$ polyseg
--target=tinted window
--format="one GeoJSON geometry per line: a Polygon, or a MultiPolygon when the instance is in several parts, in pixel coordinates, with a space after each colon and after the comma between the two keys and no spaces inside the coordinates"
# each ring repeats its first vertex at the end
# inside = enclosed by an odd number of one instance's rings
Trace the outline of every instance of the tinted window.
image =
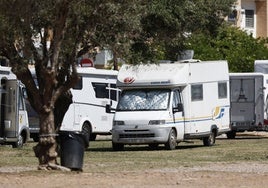
{"type": "Polygon", "coordinates": [[[191,100],[194,101],[199,101],[203,100],[203,85],[201,84],[197,85],[192,85],[191,88],[191,100]]]}
{"type": "Polygon", "coordinates": [[[218,97],[221,98],[227,98],[227,83],[226,82],[224,83],[218,83],[218,97]]]}
{"type": "Polygon", "coordinates": [[[92,83],[92,85],[94,89],[95,93],[95,97],[98,98],[109,98],[109,91],[110,90],[106,89],[108,85],[107,83],[92,83]]]}
{"type": "Polygon", "coordinates": [[[81,90],[83,85],[83,81],[82,77],[79,77],[77,82],[75,86],[74,85],[73,89],[80,90],[81,90]]]}

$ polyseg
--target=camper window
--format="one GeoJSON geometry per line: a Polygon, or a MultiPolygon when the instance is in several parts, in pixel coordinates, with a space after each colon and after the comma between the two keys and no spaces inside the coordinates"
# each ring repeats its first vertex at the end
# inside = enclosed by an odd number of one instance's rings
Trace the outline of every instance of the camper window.
{"type": "Polygon", "coordinates": [[[117,95],[116,84],[102,83],[92,83],[92,85],[94,89],[96,98],[106,98],[113,99],[111,100],[117,101],[117,95]]]}
{"type": "Polygon", "coordinates": [[[192,85],[191,88],[191,100],[194,101],[199,101],[203,100],[203,85],[201,84],[197,84],[199,85],[192,85]]]}
{"type": "Polygon", "coordinates": [[[24,108],[23,97],[22,91],[23,92],[21,88],[19,91],[20,95],[19,93],[19,110],[24,110],[25,106],[24,108]]]}
{"type": "Polygon", "coordinates": [[[172,103],[173,113],[182,111],[183,109],[181,100],[179,91],[177,90],[175,90],[173,95],[173,99],[172,103]]]}
{"type": "Polygon", "coordinates": [[[82,77],[79,77],[77,82],[75,86],[74,85],[73,89],[80,90],[81,90],[83,85],[83,81],[82,77]]]}
{"type": "Polygon", "coordinates": [[[94,89],[96,98],[109,98],[109,93],[107,89],[106,90],[107,84],[105,83],[92,83],[92,85],[94,89]]]}
{"type": "Polygon", "coordinates": [[[219,99],[226,98],[227,98],[227,83],[225,82],[221,82],[223,83],[218,83],[218,95],[219,99]]]}
{"type": "Polygon", "coordinates": [[[255,84],[254,79],[234,79],[233,81],[232,79],[230,86],[231,84],[231,102],[253,102],[254,100],[254,92],[252,92],[252,88],[256,87],[253,85],[255,84]]]}
{"type": "Polygon", "coordinates": [[[107,88],[110,90],[110,99],[115,100],[113,101],[118,101],[117,93],[118,91],[116,88],[116,84],[110,84],[111,89],[107,88]]]}
{"type": "Polygon", "coordinates": [[[176,90],[174,92],[172,106],[173,108],[177,108],[179,106],[177,105],[181,103],[180,96],[179,92],[176,90]]]}

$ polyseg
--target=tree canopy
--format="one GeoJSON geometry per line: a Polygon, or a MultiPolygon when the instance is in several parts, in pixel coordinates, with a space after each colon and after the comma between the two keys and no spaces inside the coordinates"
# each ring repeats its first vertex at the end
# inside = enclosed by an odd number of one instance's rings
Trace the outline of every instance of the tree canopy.
{"type": "Polygon", "coordinates": [[[231,12],[230,8],[235,1],[233,0],[214,0],[216,1],[208,0],[201,0],[197,1],[193,0],[154,0],[147,4],[147,14],[141,19],[142,27],[142,31],[141,38],[137,38],[132,48],[135,53],[134,57],[132,57],[132,61],[138,62],[147,60],[149,61],[157,59],[157,60],[162,59],[176,60],[180,52],[185,49],[185,40],[190,35],[197,32],[204,33],[208,35],[215,35],[218,27],[224,22],[224,18],[231,12]],[[140,55],[140,57],[136,56],[140,55]]]}
{"type": "Polygon", "coordinates": [[[8,59],[13,71],[26,86],[30,103],[39,115],[40,123],[40,139],[38,144],[35,148],[35,153],[38,158],[40,167],[49,168],[50,163],[57,163],[57,145],[55,135],[60,126],[60,120],[55,121],[55,117],[62,117],[68,108],[71,97],[69,90],[77,81],[77,75],[76,71],[77,63],[76,59],[82,54],[90,51],[94,51],[95,47],[110,49],[113,53],[115,69],[117,68],[117,57],[121,57],[127,62],[133,63],[148,62],[161,59],[168,59],[175,60],[180,51],[185,48],[185,41],[189,35],[198,31],[214,36],[218,28],[223,22],[225,16],[229,14],[230,8],[234,0],[155,0],[151,1],[137,0],[108,0],[100,1],[94,0],[90,1],[84,0],[24,0],[0,0],[0,55],[8,59]],[[27,64],[34,64],[38,85],[36,85],[27,64]],[[54,114],[60,113],[60,116],[54,114]]]}

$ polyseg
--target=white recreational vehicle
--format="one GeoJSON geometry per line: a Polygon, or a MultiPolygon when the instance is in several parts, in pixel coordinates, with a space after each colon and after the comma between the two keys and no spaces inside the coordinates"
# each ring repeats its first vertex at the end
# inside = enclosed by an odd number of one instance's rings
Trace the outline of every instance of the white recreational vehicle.
{"type": "Polygon", "coordinates": [[[96,136],[97,135],[105,134],[103,135],[111,134],[112,125],[113,121],[113,113],[106,113],[106,105],[111,105],[112,108],[116,108],[117,102],[119,99],[119,91],[116,87],[116,83],[118,71],[90,68],[83,67],[79,67],[77,71],[80,77],[80,79],[75,88],[72,88],[71,90],[73,97],[73,102],[70,106],[64,117],[60,130],[63,131],[81,131],[86,129],[90,134],[90,140],[95,140],[96,136]]]}
{"type": "Polygon", "coordinates": [[[230,116],[229,111],[230,106],[229,93],[229,80],[228,65],[226,61],[213,61],[201,62],[192,60],[192,62],[182,63],[180,62],[130,66],[132,65],[123,65],[118,74],[117,87],[121,89],[122,93],[114,116],[114,120],[112,132],[112,144],[114,150],[124,150],[124,145],[141,144],[147,144],[154,149],[160,144],[164,144],[167,149],[173,150],[179,142],[195,138],[202,139],[204,145],[209,146],[214,145],[216,136],[225,133],[229,131],[230,116]]]}
{"type": "MultiPolygon", "coordinates": [[[[116,82],[118,71],[111,70],[97,69],[90,67],[78,67],[77,71],[80,78],[78,82],[75,87],[71,89],[71,91],[73,96],[72,100],[74,101],[70,105],[65,115],[61,126],[60,131],[71,131],[78,132],[85,131],[89,133],[89,140],[95,140],[96,135],[104,135],[111,134],[112,125],[113,119],[113,113],[106,113],[106,105],[109,105],[113,108],[115,108],[119,99],[119,91],[116,87],[116,82]]],[[[29,115],[30,121],[30,125],[31,137],[36,141],[38,141],[39,133],[39,122],[38,118],[34,112],[29,115]]],[[[31,74],[35,74],[33,70],[31,74]]]]}
{"type": "Polygon", "coordinates": [[[231,116],[230,117],[231,124],[230,125],[231,130],[227,134],[227,138],[235,138],[236,132],[253,131],[262,131],[266,130],[266,126],[264,123],[264,108],[265,96],[264,94],[265,90],[264,83],[265,79],[265,75],[261,73],[230,73],[230,105],[231,103],[230,112],[231,116]]]}
{"type": "Polygon", "coordinates": [[[1,91],[0,100],[1,105],[0,122],[1,122],[0,127],[0,144],[11,144],[13,148],[22,147],[24,143],[28,141],[30,133],[29,132],[29,127],[27,111],[26,109],[24,95],[25,97],[25,87],[18,79],[17,81],[16,75],[12,73],[10,67],[6,67],[0,66],[1,91]]]}

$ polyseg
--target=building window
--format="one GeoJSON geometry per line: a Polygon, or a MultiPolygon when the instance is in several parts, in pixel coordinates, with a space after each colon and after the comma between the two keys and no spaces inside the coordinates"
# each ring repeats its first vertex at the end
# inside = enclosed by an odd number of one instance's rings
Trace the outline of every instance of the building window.
{"type": "Polygon", "coordinates": [[[254,10],[245,10],[245,26],[250,28],[254,28],[254,10]]]}
{"type": "Polygon", "coordinates": [[[228,22],[234,24],[236,23],[237,15],[237,10],[235,9],[229,14],[228,18],[228,22]]]}

